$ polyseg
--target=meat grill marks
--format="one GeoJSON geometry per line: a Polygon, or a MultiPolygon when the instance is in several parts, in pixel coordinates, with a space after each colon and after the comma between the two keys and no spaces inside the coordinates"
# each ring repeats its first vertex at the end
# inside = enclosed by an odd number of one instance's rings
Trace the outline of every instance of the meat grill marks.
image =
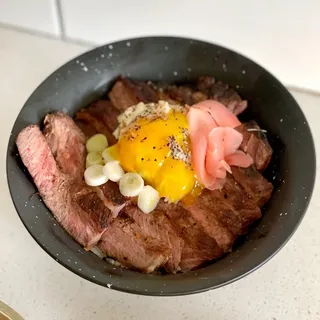
{"type": "Polygon", "coordinates": [[[261,217],[261,211],[254,201],[249,198],[239,184],[234,180],[232,176],[229,175],[223,189],[214,191],[204,190],[200,196],[196,199],[194,203],[188,204],[184,203],[183,207],[190,212],[190,213],[199,224],[201,224],[205,231],[216,240],[217,243],[224,252],[228,251],[232,246],[234,241],[237,236],[245,234],[250,224],[261,217]]]}
{"type": "Polygon", "coordinates": [[[134,266],[141,271],[148,272],[156,265],[161,261],[166,271],[173,273],[190,270],[200,266],[204,262],[219,258],[231,248],[236,236],[244,234],[250,224],[261,216],[260,210],[253,201],[249,199],[242,189],[230,176],[224,191],[213,191],[205,190],[199,197],[196,202],[188,205],[170,204],[161,201],[155,211],[149,215],[145,215],[134,205],[127,205],[120,213],[120,217],[126,217],[126,223],[114,222],[107,230],[103,237],[101,248],[106,254],[114,258],[124,265],[131,267],[134,266]],[[137,252],[126,250],[120,253],[119,249],[106,234],[114,236],[124,231],[128,243],[131,239],[138,236],[139,240],[133,239],[138,251],[144,253],[147,245],[143,240],[152,241],[162,248],[166,248],[165,252],[157,251],[158,255],[153,255],[147,266],[136,257],[137,252]],[[123,231],[108,229],[123,227],[123,231]],[[125,261],[122,255],[125,251],[125,261]]]}
{"type": "MultiPolygon", "coordinates": [[[[219,247],[226,253],[231,248],[233,243],[235,239],[235,235],[231,232],[225,224],[221,222],[216,214],[209,208],[203,205],[200,200],[193,203],[183,204],[182,205],[204,229],[206,233],[215,239],[219,247]]],[[[215,207],[216,210],[225,209],[221,207],[215,207]]],[[[223,206],[223,201],[219,203],[223,206]]],[[[222,219],[223,222],[227,219],[222,219]]]]}
{"type": "Polygon", "coordinates": [[[137,206],[131,205],[122,210],[140,227],[140,236],[148,238],[154,238],[159,244],[163,244],[164,247],[168,247],[170,250],[167,256],[167,261],[164,267],[168,272],[175,273],[180,270],[179,264],[180,264],[183,245],[183,241],[177,234],[171,224],[169,220],[164,213],[158,210],[154,210],[151,214],[144,214],[137,206]]]}
{"type": "Polygon", "coordinates": [[[181,256],[180,267],[181,271],[187,271],[198,267],[205,262],[215,259],[221,256],[224,252],[218,245],[215,239],[205,232],[204,228],[198,223],[188,211],[178,204],[168,204],[161,200],[160,199],[157,209],[165,213],[165,214],[169,219],[175,231],[184,242],[182,249],[181,256]]]}
{"type": "Polygon", "coordinates": [[[235,129],[239,132],[243,134],[243,141],[240,147],[243,151],[249,154],[253,158],[255,166],[257,170],[261,171],[265,169],[268,165],[271,159],[273,151],[264,133],[255,121],[251,121],[243,124],[235,129]]]}
{"type": "Polygon", "coordinates": [[[122,112],[127,108],[140,102],[146,102],[144,103],[153,102],[158,102],[159,98],[158,93],[145,82],[136,81],[123,77],[119,77],[119,80],[117,80],[112,89],[108,94],[109,98],[114,106],[121,112],[122,112]]]}
{"type": "MultiPolygon", "coordinates": [[[[208,210],[207,215],[208,219],[214,219],[209,216],[214,215],[219,222],[231,232],[233,236],[241,235],[242,231],[242,225],[241,220],[239,214],[225,198],[225,192],[218,190],[211,191],[205,188],[200,195],[196,200],[195,205],[203,210],[208,210]]],[[[229,244],[227,241],[227,247],[229,244]]]]}
{"type": "Polygon", "coordinates": [[[221,224],[227,228],[235,236],[242,235],[246,233],[249,225],[253,222],[261,217],[261,211],[254,201],[249,198],[244,191],[232,177],[229,175],[222,190],[216,190],[212,191],[208,190],[204,190],[197,200],[197,206],[208,209],[207,217],[211,214],[215,216],[221,224]]]}
{"type": "Polygon", "coordinates": [[[82,209],[90,216],[93,220],[98,221],[102,228],[108,227],[108,223],[113,220],[112,217],[112,213],[110,209],[106,206],[103,200],[99,196],[94,188],[87,187],[87,186],[83,184],[74,187],[69,191],[73,191],[74,195],[72,196],[74,200],[79,206],[82,209]]]}
{"type": "Polygon", "coordinates": [[[103,235],[100,247],[107,255],[117,260],[123,265],[137,269],[144,272],[151,272],[162,265],[168,272],[175,273],[180,271],[181,254],[183,245],[183,240],[177,235],[170,222],[164,213],[158,210],[149,215],[144,214],[137,206],[131,204],[125,207],[120,213],[116,220],[111,224],[103,235]],[[125,238],[125,244],[121,241],[125,238]]]}
{"type": "Polygon", "coordinates": [[[107,136],[110,145],[111,145],[117,142],[112,132],[117,128],[118,124],[117,118],[120,113],[112,104],[109,100],[99,100],[91,105],[87,108],[82,109],[76,113],[76,120],[77,124],[83,131],[87,137],[89,137],[97,133],[101,133],[107,136]]]}
{"type": "Polygon", "coordinates": [[[246,234],[250,225],[255,221],[261,218],[261,210],[257,205],[245,192],[242,188],[231,175],[229,175],[222,191],[224,193],[224,197],[227,201],[239,215],[241,223],[242,228],[241,229],[241,234],[246,234]]]}
{"type": "Polygon", "coordinates": [[[99,240],[106,227],[106,222],[110,216],[110,210],[96,210],[92,209],[88,212],[87,208],[95,208],[100,199],[94,196],[89,197],[83,196],[87,193],[90,194],[91,190],[83,186],[82,183],[76,181],[60,171],[50,149],[48,142],[37,125],[30,125],[21,131],[16,141],[20,156],[24,164],[27,168],[37,187],[40,195],[59,223],[75,240],[85,247],[89,248],[95,245],[99,240]],[[81,192],[82,197],[78,195],[81,192]]]}
{"type": "Polygon", "coordinates": [[[247,168],[232,167],[232,171],[233,177],[236,181],[244,190],[251,199],[261,208],[270,199],[273,189],[273,185],[264,178],[260,172],[256,170],[252,165],[251,167],[247,168]]]}
{"type": "Polygon", "coordinates": [[[148,273],[152,272],[166,263],[170,254],[170,248],[165,245],[165,243],[161,243],[156,239],[143,234],[140,226],[129,216],[125,212],[121,212],[119,215],[107,229],[103,235],[99,246],[102,251],[119,262],[124,266],[148,273]]]}

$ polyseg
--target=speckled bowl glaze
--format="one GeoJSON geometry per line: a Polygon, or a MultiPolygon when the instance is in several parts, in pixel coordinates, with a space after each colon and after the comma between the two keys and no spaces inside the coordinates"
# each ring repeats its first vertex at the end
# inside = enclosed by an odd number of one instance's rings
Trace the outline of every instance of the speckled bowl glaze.
{"type": "Polygon", "coordinates": [[[264,69],[252,61],[228,49],[208,43],[189,39],[169,37],[148,37],[122,41],[102,46],[80,56],[65,64],[46,79],[33,93],[22,109],[14,125],[9,143],[7,157],[7,168],[8,182],[12,198],[17,211],[27,230],[42,248],[58,262],[73,272],[88,280],[112,289],[138,294],[171,296],[195,293],[223,286],[244,276],[256,269],[270,259],[290,238],[299,224],[306,210],[312,193],[315,176],[315,152],[312,136],[305,117],[294,99],[282,84],[264,69]],[[106,93],[116,77],[121,74],[138,79],[171,82],[189,82],[202,75],[210,75],[227,83],[238,90],[242,96],[249,101],[249,108],[241,117],[245,119],[256,119],[267,134],[274,151],[272,162],[265,173],[266,177],[273,182],[275,189],[273,196],[263,211],[263,218],[253,226],[247,237],[240,239],[232,252],[221,259],[198,270],[176,275],[143,274],[113,266],[86,251],[68,235],[56,221],[36,193],[36,188],[18,156],[15,140],[20,130],[31,123],[40,123],[48,112],[62,110],[72,115],[80,108],[86,106],[106,93]]]}

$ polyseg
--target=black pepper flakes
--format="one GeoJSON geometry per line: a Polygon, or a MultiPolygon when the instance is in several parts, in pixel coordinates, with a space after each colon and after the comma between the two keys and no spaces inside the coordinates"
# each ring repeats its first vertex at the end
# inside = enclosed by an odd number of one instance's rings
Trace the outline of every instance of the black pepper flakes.
{"type": "Polygon", "coordinates": [[[143,142],[148,138],[146,137],[144,137],[140,142],[142,143],[143,142]]]}

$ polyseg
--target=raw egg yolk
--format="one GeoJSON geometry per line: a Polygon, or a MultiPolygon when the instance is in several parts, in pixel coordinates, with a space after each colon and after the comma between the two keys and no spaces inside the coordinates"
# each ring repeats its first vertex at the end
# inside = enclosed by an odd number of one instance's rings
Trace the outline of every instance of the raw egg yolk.
{"type": "Polygon", "coordinates": [[[185,134],[188,129],[188,124],[186,116],[183,113],[170,111],[166,119],[159,118],[154,120],[142,119],[137,120],[131,128],[121,136],[117,144],[119,159],[121,165],[125,171],[139,173],[147,183],[155,188],[159,193],[161,197],[165,197],[171,202],[177,202],[192,191],[196,183],[195,173],[191,167],[184,161],[177,158],[177,149],[188,151],[188,139],[185,134]],[[172,149],[172,145],[169,143],[173,138],[177,146],[176,150],[172,149]]]}

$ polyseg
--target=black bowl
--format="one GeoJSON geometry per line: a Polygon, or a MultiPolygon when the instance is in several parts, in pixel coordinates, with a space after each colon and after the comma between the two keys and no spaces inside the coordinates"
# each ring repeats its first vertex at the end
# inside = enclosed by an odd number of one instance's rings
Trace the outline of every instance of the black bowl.
{"type": "Polygon", "coordinates": [[[188,39],[168,37],[148,37],[122,41],[97,48],[74,59],[60,68],[47,78],[33,93],[22,109],[14,125],[9,143],[7,157],[7,173],[10,192],[17,211],[26,228],[42,248],[62,265],[80,276],[98,284],[121,291],[147,295],[181,295],[199,292],[225,285],[248,274],[263,264],[279,251],[292,235],[301,221],[309,203],[315,181],[315,152],[312,136],[305,117],[296,102],[284,86],[269,73],[254,62],[230,50],[208,43],[188,39]],[[266,176],[275,186],[274,194],[264,210],[263,218],[253,227],[248,236],[241,240],[231,253],[219,260],[198,270],[175,275],[144,274],[112,266],[91,253],[87,252],[62,229],[37,195],[35,186],[18,156],[15,140],[21,129],[32,123],[40,123],[48,112],[62,110],[72,115],[76,110],[87,105],[106,93],[115,78],[120,74],[137,79],[171,82],[189,82],[202,75],[210,75],[227,83],[238,90],[242,96],[249,101],[249,107],[243,116],[256,120],[266,130],[274,152],[273,160],[266,172],[266,176]]]}

